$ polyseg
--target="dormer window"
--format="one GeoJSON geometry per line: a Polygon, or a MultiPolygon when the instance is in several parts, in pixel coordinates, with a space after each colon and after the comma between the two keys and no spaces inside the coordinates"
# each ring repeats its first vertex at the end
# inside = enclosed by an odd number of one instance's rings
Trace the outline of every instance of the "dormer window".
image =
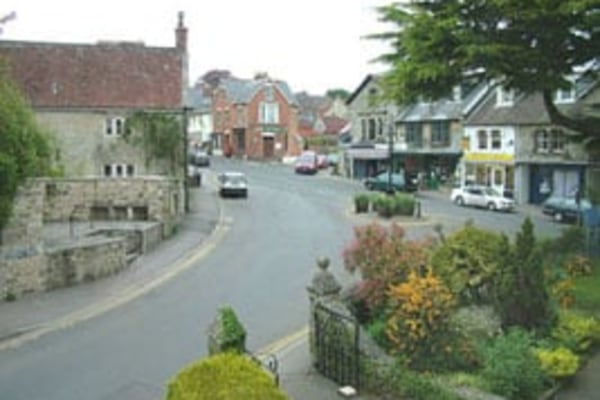
{"type": "Polygon", "coordinates": [[[560,89],[556,92],[555,99],[555,103],[573,103],[575,100],[575,90],[574,88],[570,88],[568,89],[560,89]]]}
{"type": "Polygon", "coordinates": [[[496,106],[503,107],[505,107],[512,106],[514,102],[514,96],[515,98],[514,90],[505,88],[501,86],[497,88],[496,93],[496,106]]]}
{"type": "Polygon", "coordinates": [[[452,97],[453,101],[461,101],[462,99],[462,87],[459,85],[457,85],[453,87],[452,93],[452,97]]]}

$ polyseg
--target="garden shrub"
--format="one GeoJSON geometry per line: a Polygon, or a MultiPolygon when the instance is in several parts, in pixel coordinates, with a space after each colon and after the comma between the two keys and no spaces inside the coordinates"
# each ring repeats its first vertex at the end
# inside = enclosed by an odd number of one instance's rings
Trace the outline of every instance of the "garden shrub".
{"type": "Polygon", "coordinates": [[[536,398],[544,388],[544,375],[538,362],[532,350],[532,337],[525,331],[519,328],[513,328],[505,335],[499,336],[483,348],[484,364],[482,374],[489,383],[491,390],[495,393],[506,397],[512,400],[527,400],[536,398]]]}
{"type": "Polygon", "coordinates": [[[395,207],[395,203],[393,197],[389,196],[382,196],[378,198],[377,203],[376,211],[379,216],[385,218],[389,218],[394,215],[395,207]]]}
{"type": "Polygon", "coordinates": [[[540,364],[541,370],[548,376],[557,379],[566,378],[575,375],[580,365],[580,358],[574,353],[571,350],[564,347],[560,347],[556,349],[536,349],[534,352],[540,364]]]}
{"type": "Polygon", "coordinates": [[[392,197],[393,207],[393,215],[409,216],[413,216],[415,211],[416,201],[413,196],[403,193],[397,193],[392,197]]]}
{"type": "Polygon", "coordinates": [[[461,304],[479,304],[490,301],[494,280],[501,258],[502,247],[501,236],[493,232],[481,229],[470,224],[446,237],[439,247],[433,253],[431,263],[434,270],[446,283],[450,289],[457,297],[461,304]]]}
{"type": "Polygon", "coordinates": [[[426,374],[413,371],[405,366],[403,360],[398,359],[393,365],[387,365],[369,364],[366,369],[366,388],[371,392],[378,395],[387,396],[391,396],[388,398],[396,398],[420,400],[460,400],[461,397],[447,389],[444,385],[439,384],[426,374]]]}
{"type": "Polygon", "coordinates": [[[521,229],[517,234],[514,246],[509,248],[507,238],[503,238],[503,254],[499,256],[502,262],[499,272],[499,278],[495,287],[495,305],[505,327],[519,326],[529,330],[536,330],[541,333],[547,332],[554,324],[556,316],[547,287],[547,279],[542,263],[542,256],[539,251],[533,231],[533,224],[528,216],[522,224],[521,229]]]}
{"type": "Polygon", "coordinates": [[[573,351],[581,353],[587,351],[591,346],[600,342],[600,321],[593,317],[585,317],[571,311],[564,310],[559,313],[558,322],[551,333],[552,338],[556,340],[561,344],[573,351]]]}
{"type": "Polygon", "coordinates": [[[358,213],[365,213],[369,211],[370,197],[368,194],[364,193],[359,193],[361,194],[357,194],[354,198],[355,212],[358,213]]]}
{"type": "Polygon", "coordinates": [[[390,300],[389,307],[390,317],[387,324],[386,332],[395,352],[400,353],[406,356],[410,364],[415,365],[417,361],[437,357],[449,352],[447,340],[441,340],[448,338],[449,318],[454,305],[454,299],[452,294],[440,279],[429,269],[423,276],[419,275],[415,271],[411,271],[406,281],[389,287],[388,294],[390,300]]]}
{"type": "Polygon", "coordinates": [[[222,352],[229,352],[231,351],[241,353],[245,352],[245,347],[246,331],[238,319],[234,311],[231,307],[227,306],[219,309],[218,313],[215,320],[210,327],[209,342],[209,354],[211,355],[222,352]]]}
{"type": "Polygon", "coordinates": [[[166,400],[237,400],[241,399],[258,400],[284,400],[289,398],[277,387],[274,379],[254,361],[245,356],[233,353],[221,353],[188,365],[177,373],[175,377],[168,383],[166,400]]]}
{"type": "Polygon", "coordinates": [[[356,295],[360,301],[364,301],[370,313],[380,310],[385,306],[387,300],[386,293],[388,287],[404,281],[410,271],[428,264],[430,239],[405,241],[405,230],[394,222],[388,229],[377,223],[373,223],[363,226],[354,228],[354,238],[343,251],[344,266],[351,273],[359,272],[362,279],[358,286],[356,295]]]}

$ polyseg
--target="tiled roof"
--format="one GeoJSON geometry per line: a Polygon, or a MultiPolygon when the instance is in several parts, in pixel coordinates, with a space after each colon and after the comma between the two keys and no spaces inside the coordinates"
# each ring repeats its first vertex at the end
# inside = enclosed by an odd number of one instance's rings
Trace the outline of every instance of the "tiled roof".
{"type": "Polygon", "coordinates": [[[106,107],[159,108],[178,108],[182,106],[183,95],[182,53],[175,48],[147,47],[140,43],[128,43],[70,44],[5,41],[0,41],[0,57],[4,56],[8,61],[12,75],[34,107],[71,108],[106,107]]]}
{"type": "Polygon", "coordinates": [[[328,135],[338,135],[343,129],[347,125],[348,121],[344,119],[337,117],[331,116],[333,117],[323,117],[323,121],[326,127],[324,133],[328,135]]]}

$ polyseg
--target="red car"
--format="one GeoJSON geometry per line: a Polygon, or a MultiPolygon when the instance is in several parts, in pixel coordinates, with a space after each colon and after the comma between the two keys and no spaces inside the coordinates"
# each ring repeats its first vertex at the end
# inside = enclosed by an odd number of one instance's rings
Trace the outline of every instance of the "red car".
{"type": "Polygon", "coordinates": [[[298,158],[295,165],[295,172],[301,174],[315,174],[318,169],[318,165],[317,154],[313,151],[304,151],[298,158]]]}
{"type": "Polygon", "coordinates": [[[327,155],[323,154],[317,154],[317,167],[320,169],[324,169],[328,167],[328,160],[327,155]]]}

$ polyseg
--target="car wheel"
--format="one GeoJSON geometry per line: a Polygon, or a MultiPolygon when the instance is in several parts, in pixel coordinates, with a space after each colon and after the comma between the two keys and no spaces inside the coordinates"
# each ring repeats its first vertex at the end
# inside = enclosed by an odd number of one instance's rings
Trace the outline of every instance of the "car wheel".
{"type": "Polygon", "coordinates": [[[464,199],[460,196],[459,196],[455,199],[455,203],[459,206],[464,206],[464,199]]]}
{"type": "Polygon", "coordinates": [[[495,211],[497,208],[494,202],[489,202],[488,205],[488,210],[493,211],[495,211]]]}
{"type": "Polygon", "coordinates": [[[554,215],[554,220],[557,222],[562,222],[564,219],[564,217],[562,213],[560,212],[555,212],[554,215]]]}
{"type": "Polygon", "coordinates": [[[367,182],[365,184],[365,188],[368,190],[373,190],[373,185],[371,183],[367,182]]]}

